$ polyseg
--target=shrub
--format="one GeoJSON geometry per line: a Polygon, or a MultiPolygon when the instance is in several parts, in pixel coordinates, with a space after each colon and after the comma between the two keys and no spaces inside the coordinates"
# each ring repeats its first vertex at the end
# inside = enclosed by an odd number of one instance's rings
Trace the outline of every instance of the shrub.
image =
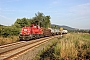
{"type": "Polygon", "coordinates": [[[3,26],[5,27],[1,27],[0,31],[0,33],[1,31],[0,36],[6,37],[11,36],[17,36],[19,34],[20,28],[13,27],[11,26],[7,26],[9,27],[3,26]]]}

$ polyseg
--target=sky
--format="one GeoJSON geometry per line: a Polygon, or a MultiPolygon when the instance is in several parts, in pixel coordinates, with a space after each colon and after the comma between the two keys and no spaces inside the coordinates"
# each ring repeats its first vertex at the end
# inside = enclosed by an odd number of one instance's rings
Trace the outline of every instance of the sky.
{"type": "Polygon", "coordinates": [[[90,29],[90,0],[0,0],[0,24],[9,26],[13,24],[14,24],[14,23],[17,19],[18,18],[25,18],[23,17],[27,18],[31,18],[35,16],[35,13],[40,12],[42,12],[45,16],[49,15],[51,18],[50,20],[52,24],[61,25],[63,25],[75,28],[82,29],[90,29]]]}

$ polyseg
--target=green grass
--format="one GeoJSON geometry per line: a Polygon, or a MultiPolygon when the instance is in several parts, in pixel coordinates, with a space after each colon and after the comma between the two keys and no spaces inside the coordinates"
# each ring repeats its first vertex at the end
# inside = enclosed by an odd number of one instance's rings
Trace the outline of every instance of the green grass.
{"type": "Polygon", "coordinates": [[[55,48],[55,53],[53,54],[57,57],[56,58],[60,59],[59,60],[65,59],[64,60],[66,59],[66,60],[70,59],[68,60],[73,60],[78,59],[76,60],[80,59],[84,59],[83,60],[89,59],[87,58],[90,57],[89,55],[90,53],[90,36],[89,38],[90,35],[88,34],[79,34],[73,33],[71,34],[67,34],[64,38],[60,39],[55,48]],[[58,57],[59,57],[60,58],[58,58],[58,57]]]}
{"type": "Polygon", "coordinates": [[[81,37],[88,39],[90,39],[90,34],[82,34],[81,37]]]}

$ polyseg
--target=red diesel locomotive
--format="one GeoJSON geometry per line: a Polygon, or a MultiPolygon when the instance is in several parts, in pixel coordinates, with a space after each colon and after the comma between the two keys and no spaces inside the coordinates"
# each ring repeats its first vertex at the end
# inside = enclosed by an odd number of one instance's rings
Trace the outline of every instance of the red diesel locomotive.
{"type": "Polygon", "coordinates": [[[32,26],[26,27],[26,26],[22,28],[21,32],[19,36],[20,40],[28,40],[38,38],[43,37],[43,32],[41,28],[40,27],[40,26],[33,24],[30,25],[32,26]]]}

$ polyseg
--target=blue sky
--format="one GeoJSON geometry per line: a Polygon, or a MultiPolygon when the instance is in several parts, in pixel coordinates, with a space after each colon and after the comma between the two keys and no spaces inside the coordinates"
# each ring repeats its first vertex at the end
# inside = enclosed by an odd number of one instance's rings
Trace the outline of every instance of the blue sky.
{"type": "Polygon", "coordinates": [[[25,17],[27,18],[31,18],[35,16],[35,13],[39,12],[37,11],[44,13],[44,15],[50,15],[51,17],[51,22],[52,24],[63,25],[69,26],[75,28],[86,29],[90,29],[90,0],[0,0],[0,24],[7,25],[11,25],[15,23],[13,22],[15,22],[17,18],[21,18],[25,17]]]}

